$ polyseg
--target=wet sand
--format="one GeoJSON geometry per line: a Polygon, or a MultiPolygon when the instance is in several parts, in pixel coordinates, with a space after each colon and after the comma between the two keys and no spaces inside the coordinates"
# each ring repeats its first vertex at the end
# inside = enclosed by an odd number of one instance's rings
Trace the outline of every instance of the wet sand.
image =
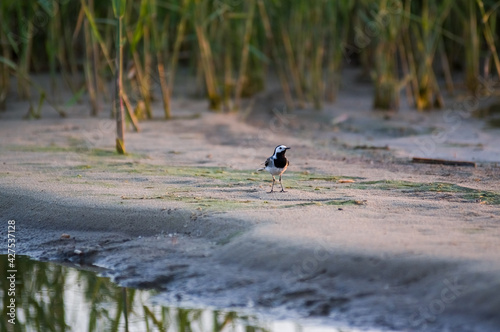
{"type": "MultiPolygon", "coordinates": [[[[114,155],[114,123],[106,116],[90,119],[77,109],[64,120],[45,112],[46,117],[36,121],[21,120],[15,104],[0,116],[0,221],[16,220],[17,252],[46,260],[62,260],[105,267],[116,282],[127,286],[162,289],[161,301],[172,304],[239,308],[280,317],[311,317],[325,324],[402,331],[496,331],[500,329],[500,228],[500,178],[499,129],[488,129],[480,119],[463,118],[459,126],[450,123],[443,110],[428,117],[408,111],[390,115],[369,111],[369,99],[356,98],[356,91],[307,121],[303,112],[288,112],[278,105],[265,107],[245,121],[236,115],[208,114],[205,103],[181,99],[175,100],[173,108],[181,117],[171,121],[142,121],[140,133],[126,132],[128,156],[114,155]],[[291,164],[283,178],[287,193],[269,193],[271,175],[254,172],[280,143],[293,147],[287,154],[291,164]],[[476,160],[477,168],[410,163],[411,156],[476,160]]],[[[7,226],[0,229],[1,237],[6,236],[7,226]]]]}

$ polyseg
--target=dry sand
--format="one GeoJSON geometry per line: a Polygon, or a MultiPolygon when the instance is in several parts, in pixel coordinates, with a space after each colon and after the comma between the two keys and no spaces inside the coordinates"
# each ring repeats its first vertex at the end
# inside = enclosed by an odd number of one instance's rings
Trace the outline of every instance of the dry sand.
{"type": "Polygon", "coordinates": [[[389,116],[369,110],[369,100],[356,97],[364,91],[352,91],[328,109],[305,121],[304,112],[287,113],[282,106],[262,103],[261,112],[250,117],[251,126],[236,115],[208,114],[204,103],[176,98],[172,109],[183,117],[170,121],[149,121],[141,123],[141,133],[127,132],[127,157],[113,154],[114,122],[106,117],[88,119],[77,106],[64,120],[45,109],[42,120],[22,121],[14,103],[0,116],[0,203],[1,237],[6,237],[6,220],[16,220],[17,252],[40,259],[63,260],[106,267],[110,276],[123,285],[163,289],[160,300],[179,305],[206,305],[242,308],[279,317],[313,317],[328,325],[403,331],[500,331],[500,167],[500,130],[484,128],[484,121],[466,117],[450,122],[444,111],[427,117],[408,111],[389,116]],[[283,178],[287,193],[270,193],[270,175],[254,172],[279,143],[293,147],[287,154],[292,164],[283,178]],[[412,164],[409,156],[453,158],[478,161],[477,168],[412,164]],[[70,234],[71,239],[60,239],[62,233],[70,234]],[[388,146],[390,150],[373,148],[388,146]]]}

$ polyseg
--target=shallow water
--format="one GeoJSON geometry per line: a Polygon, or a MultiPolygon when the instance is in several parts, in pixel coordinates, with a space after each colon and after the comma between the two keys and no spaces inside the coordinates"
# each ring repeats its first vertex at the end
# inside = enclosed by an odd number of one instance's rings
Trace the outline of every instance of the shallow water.
{"type": "Polygon", "coordinates": [[[262,321],[255,317],[232,311],[184,308],[158,305],[154,303],[155,292],[121,287],[111,282],[108,278],[100,277],[96,271],[83,270],[68,266],[47,262],[34,261],[24,256],[16,256],[14,274],[10,268],[7,255],[0,255],[0,300],[3,306],[0,322],[0,331],[166,331],[170,332],[225,331],[253,331],[286,332],[290,331],[317,332],[326,332],[341,331],[341,329],[319,326],[306,326],[290,321],[262,321]],[[15,274],[15,286],[8,277],[15,274]],[[11,299],[15,300],[15,309],[11,310],[11,299]],[[12,321],[13,314],[9,312],[15,312],[15,317],[12,321]]]}

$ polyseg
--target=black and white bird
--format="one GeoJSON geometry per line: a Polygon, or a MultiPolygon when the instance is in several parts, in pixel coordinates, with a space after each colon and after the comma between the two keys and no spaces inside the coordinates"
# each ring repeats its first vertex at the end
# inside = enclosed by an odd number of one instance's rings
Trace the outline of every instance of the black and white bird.
{"type": "Polygon", "coordinates": [[[281,185],[281,192],[285,192],[282,183],[282,175],[286,170],[289,164],[289,162],[285,156],[286,151],[291,148],[284,145],[278,145],[274,150],[274,154],[265,161],[264,167],[257,169],[257,171],[262,171],[264,170],[269,172],[272,176],[273,181],[272,186],[270,193],[273,193],[274,185],[276,181],[275,176],[279,175],[279,181],[281,185]]]}

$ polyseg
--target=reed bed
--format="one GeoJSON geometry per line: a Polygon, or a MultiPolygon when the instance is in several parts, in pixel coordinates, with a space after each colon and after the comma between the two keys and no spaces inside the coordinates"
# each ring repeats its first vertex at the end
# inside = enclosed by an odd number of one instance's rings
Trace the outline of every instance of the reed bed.
{"type": "Polygon", "coordinates": [[[123,121],[130,123],[138,131],[138,120],[153,117],[152,102],[161,100],[165,118],[172,118],[170,103],[179,67],[192,74],[192,82],[207,100],[213,111],[233,111],[241,108],[243,100],[265,89],[270,77],[276,77],[281,85],[284,100],[289,108],[322,109],[324,102],[334,102],[342,83],[342,69],[357,64],[374,86],[373,105],[375,109],[398,109],[403,89],[410,104],[419,111],[445,107],[443,94],[466,90],[471,94],[482,93],[485,80],[498,80],[500,75],[499,42],[500,29],[498,23],[500,1],[474,0],[413,1],[409,0],[320,0],[316,1],[254,0],[153,0],[100,2],[93,0],[68,1],[64,0],[30,1],[3,0],[0,5],[0,109],[5,109],[7,100],[13,96],[30,101],[35,98],[30,116],[39,117],[40,104],[46,101],[57,107],[66,103],[59,94],[61,84],[69,86],[76,101],[85,95],[91,115],[98,115],[100,111],[124,110],[123,121]],[[32,76],[39,73],[49,73],[51,84],[42,88],[33,83],[32,76]],[[120,86],[113,95],[108,87],[113,80],[120,86]],[[117,15],[116,6],[121,7],[121,15],[117,15]]]}

